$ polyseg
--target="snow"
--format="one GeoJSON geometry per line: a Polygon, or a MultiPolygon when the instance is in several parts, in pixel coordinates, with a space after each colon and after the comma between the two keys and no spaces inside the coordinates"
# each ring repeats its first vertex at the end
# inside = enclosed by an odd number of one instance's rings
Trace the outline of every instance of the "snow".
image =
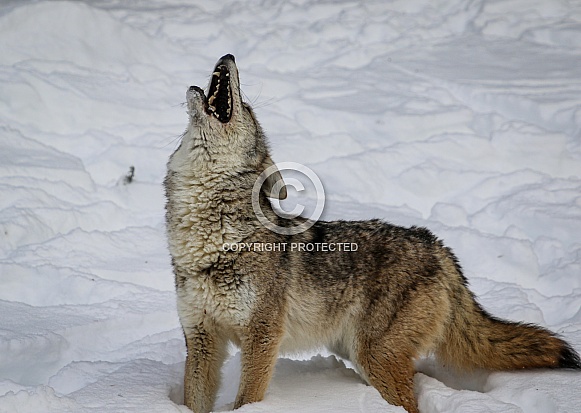
{"type": "MultiPolygon", "coordinates": [[[[7,1],[0,4],[0,384],[0,412],[186,412],[181,396],[185,349],[176,313],[173,280],[165,238],[162,182],[166,162],[186,125],[185,90],[194,83],[205,87],[215,60],[227,52],[236,56],[244,92],[269,136],[275,161],[303,162],[321,177],[327,197],[324,219],[382,218],[401,225],[427,225],[455,250],[482,305],[499,317],[537,323],[552,329],[581,349],[581,5],[568,0],[382,1],[325,1],[214,2],[203,0],[191,5],[175,0],[142,2],[98,1],[7,1]],[[134,181],[125,185],[122,179],[134,165],[134,181]]],[[[432,359],[419,360],[415,389],[421,412],[579,412],[581,374],[567,371],[451,373],[432,359]]],[[[239,412],[403,412],[388,404],[345,363],[326,352],[281,357],[264,402],[242,407],[239,412]]],[[[239,356],[234,349],[223,370],[224,379],[216,410],[231,410],[239,378],[239,356]]]]}

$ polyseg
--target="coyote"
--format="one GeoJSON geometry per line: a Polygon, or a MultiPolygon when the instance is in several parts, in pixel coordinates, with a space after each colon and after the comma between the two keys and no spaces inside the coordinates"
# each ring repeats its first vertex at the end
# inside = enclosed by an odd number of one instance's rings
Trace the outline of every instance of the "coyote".
{"type": "MultiPolygon", "coordinates": [[[[259,222],[252,206],[253,186],[266,169],[274,167],[265,136],[250,106],[242,100],[237,67],[233,55],[225,55],[216,64],[206,94],[200,87],[192,86],[186,92],[189,122],[179,147],[170,157],[165,182],[167,232],[177,292],[177,307],[187,346],[184,385],[184,403],[196,413],[212,410],[219,384],[221,366],[227,354],[227,343],[232,342],[241,349],[241,380],[234,408],[263,399],[279,352],[298,351],[322,347],[352,362],[364,380],[376,388],[387,403],[402,406],[410,413],[419,412],[413,389],[414,359],[432,353],[442,362],[460,369],[507,370],[537,368],[562,368],[581,369],[580,357],[570,345],[548,330],[535,325],[501,320],[490,315],[477,303],[454,253],[428,230],[420,227],[403,228],[379,220],[316,222],[304,232],[294,234],[273,232],[259,222]],[[269,245],[357,243],[351,251],[278,248],[266,250],[247,248],[225,249],[223,245],[235,245],[240,243],[269,245]]],[[[283,229],[305,218],[283,219],[275,213],[268,198],[286,198],[282,175],[276,170],[264,179],[257,200],[267,218],[283,229]]]]}

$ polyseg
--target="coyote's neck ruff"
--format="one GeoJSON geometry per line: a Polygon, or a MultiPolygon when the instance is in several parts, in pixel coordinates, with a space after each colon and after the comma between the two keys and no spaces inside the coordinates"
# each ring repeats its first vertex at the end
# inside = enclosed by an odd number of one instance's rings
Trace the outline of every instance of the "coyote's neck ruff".
{"type": "MultiPolygon", "coordinates": [[[[444,362],[459,368],[484,368],[498,370],[529,368],[581,368],[579,357],[567,343],[542,327],[500,320],[491,316],[475,301],[453,253],[426,229],[397,227],[377,220],[354,222],[318,222],[304,232],[296,235],[279,235],[264,228],[255,215],[251,200],[254,183],[265,170],[273,166],[264,134],[250,107],[242,101],[237,68],[233,56],[225,55],[215,66],[207,94],[195,85],[187,90],[189,123],[180,146],[170,158],[165,184],[167,199],[167,232],[176,280],[178,311],[186,339],[187,355],[184,388],[185,403],[196,413],[212,410],[228,342],[232,342],[241,348],[242,374],[235,407],[260,400],[264,397],[279,351],[323,346],[352,362],[366,381],[375,387],[389,403],[404,406],[410,413],[418,412],[413,390],[414,359],[426,353],[433,353],[444,362]],[[280,250],[224,250],[223,245],[241,243],[358,243],[356,252],[326,251],[315,252],[280,250]]],[[[285,227],[285,220],[273,214],[268,198],[285,198],[285,189],[278,190],[283,177],[276,171],[265,180],[258,201],[270,220],[285,227]]]]}
{"type": "Polygon", "coordinates": [[[195,86],[190,87],[186,94],[190,123],[179,146],[168,162],[168,173],[165,184],[168,197],[167,220],[170,249],[175,265],[183,270],[195,272],[206,269],[217,263],[225,243],[239,243],[258,230],[258,226],[252,208],[248,208],[253,185],[261,171],[272,164],[261,129],[250,107],[242,102],[239,90],[238,72],[233,57],[227,56],[216,66],[212,78],[207,99],[203,90],[195,86]]]}

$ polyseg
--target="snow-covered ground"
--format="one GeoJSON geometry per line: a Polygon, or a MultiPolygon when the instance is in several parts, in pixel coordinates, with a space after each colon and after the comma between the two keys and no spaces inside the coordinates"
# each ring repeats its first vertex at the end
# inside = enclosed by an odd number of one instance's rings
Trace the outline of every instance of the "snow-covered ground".
{"type": "MultiPolygon", "coordinates": [[[[313,169],[324,183],[327,196],[325,219],[381,218],[403,225],[423,225],[432,229],[455,250],[481,303],[496,316],[542,324],[556,331],[581,351],[581,2],[573,0],[375,1],[274,0],[261,2],[152,0],[148,1],[95,0],[91,1],[3,1],[0,6],[0,412],[186,412],[180,404],[185,349],[176,313],[173,280],[165,241],[162,181],[167,160],[186,125],[185,92],[190,84],[206,85],[215,60],[227,52],[236,55],[244,91],[270,138],[275,161],[301,162],[313,169]],[[122,184],[131,165],[136,168],[133,183],[122,184]]],[[[429,358],[418,362],[416,391],[422,413],[451,412],[581,412],[581,372],[558,371],[452,374],[429,358]]],[[[403,412],[387,404],[346,365],[329,354],[281,358],[264,402],[242,407],[241,412],[403,412]]],[[[238,380],[238,356],[234,353],[224,367],[224,382],[216,410],[231,409],[238,380]]]]}

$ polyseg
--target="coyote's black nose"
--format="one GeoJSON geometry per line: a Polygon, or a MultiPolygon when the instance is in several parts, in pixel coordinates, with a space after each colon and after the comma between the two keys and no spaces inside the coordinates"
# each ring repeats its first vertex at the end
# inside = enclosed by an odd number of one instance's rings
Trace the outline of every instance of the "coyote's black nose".
{"type": "Polygon", "coordinates": [[[231,54],[227,54],[223,56],[220,60],[233,60],[231,61],[235,62],[235,57],[231,54]]]}

